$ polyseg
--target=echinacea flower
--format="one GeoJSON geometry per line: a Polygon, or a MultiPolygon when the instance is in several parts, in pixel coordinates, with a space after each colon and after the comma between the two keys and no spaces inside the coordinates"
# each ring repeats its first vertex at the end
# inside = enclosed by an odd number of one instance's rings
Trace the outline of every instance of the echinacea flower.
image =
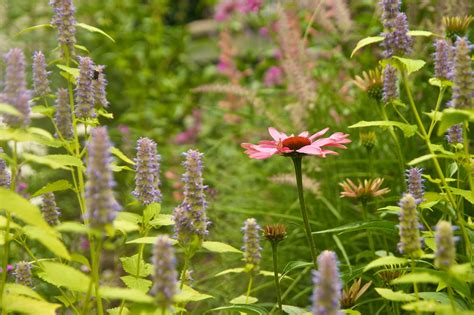
{"type": "Polygon", "coordinates": [[[334,151],[326,149],[325,147],[332,147],[344,149],[348,148],[344,144],[350,143],[352,141],[348,137],[349,135],[338,131],[327,138],[321,138],[330,128],[326,128],[310,136],[308,132],[305,131],[295,136],[293,134],[289,136],[284,133],[279,131],[272,127],[271,126],[268,130],[273,140],[264,140],[259,142],[258,144],[242,143],[241,146],[246,149],[245,153],[249,155],[250,158],[259,159],[266,159],[276,154],[291,157],[299,157],[307,155],[312,155],[322,157],[331,154],[337,155],[338,153],[334,151]]]}
{"type": "Polygon", "coordinates": [[[340,193],[340,197],[353,198],[363,200],[367,200],[384,195],[390,192],[390,188],[380,188],[384,180],[383,178],[378,178],[374,179],[365,179],[362,183],[359,179],[357,185],[351,180],[347,179],[339,184],[344,190],[340,193]]]}
{"type": "Polygon", "coordinates": [[[474,20],[473,16],[467,16],[461,17],[458,16],[454,17],[443,17],[442,22],[445,28],[446,37],[451,39],[455,43],[456,38],[465,36],[468,29],[469,29],[470,23],[474,20]]]}
{"type": "Polygon", "coordinates": [[[355,76],[353,83],[360,89],[368,94],[369,96],[377,101],[381,101],[382,97],[383,89],[383,81],[382,74],[380,68],[376,68],[371,70],[362,72],[362,76],[355,76]]]}

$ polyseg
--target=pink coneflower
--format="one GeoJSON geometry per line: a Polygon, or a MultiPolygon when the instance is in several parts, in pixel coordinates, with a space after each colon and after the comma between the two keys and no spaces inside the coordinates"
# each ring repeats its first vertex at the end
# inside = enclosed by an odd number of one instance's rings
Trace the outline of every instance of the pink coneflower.
{"type": "Polygon", "coordinates": [[[326,128],[310,136],[306,130],[297,136],[292,135],[288,136],[284,133],[280,132],[271,126],[268,130],[274,140],[266,140],[260,141],[257,145],[248,143],[242,143],[241,146],[246,149],[245,153],[249,155],[250,158],[259,159],[266,159],[276,154],[293,157],[299,156],[310,155],[325,157],[329,154],[337,155],[338,153],[334,151],[325,149],[324,147],[333,147],[345,149],[347,148],[343,144],[349,143],[352,141],[348,137],[349,135],[338,131],[327,138],[319,138],[323,135],[330,129],[326,128]]]}

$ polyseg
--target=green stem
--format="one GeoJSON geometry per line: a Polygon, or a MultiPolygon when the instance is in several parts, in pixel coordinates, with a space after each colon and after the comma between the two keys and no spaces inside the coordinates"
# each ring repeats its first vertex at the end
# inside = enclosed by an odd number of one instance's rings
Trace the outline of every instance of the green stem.
{"type": "MultiPolygon", "coordinates": [[[[398,157],[399,166],[401,175],[404,182],[404,178],[405,166],[404,157],[401,148],[400,143],[396,134],[393,127],[391,125],[388,129],[396,148],[396,153],[398,157]]],[[[383,119],[386,121],[390,121],[389,120],[384,104],[380,104],[383,119]]]]}
{"type": "Polygon", "coordinates": [[[92,275],[94,284],[94,288],[96,299],[97,314],[103,315],[103,309],[102,300],[100,294],[100,285],[99,281],[100,277],[100,256],[102,245],[102,241],[100,237],[97,241],[97,244],[94,240],[94,237],[91,237],[92,241],[90,248],[90,253],[92,261],[92,275]]]}
{"type": "MultiPolygon", "coordinates": [[[[415,296],[417,303],[419,300],[419,295],[418,286],[417,282],[414,282],[413,284],[415,296]]],[[[414,275],[415,272],[416,262],[414,258],[412,256],[411,261],[411,271],[414,275]]],[[[416,309],[416,313],[417,315],[420,314],[418,309],[416,309]]]]}
{"type": "Polygon", "coordinates": [[[249,281],[246,295],[246,299],[245,303],[248,304],[248,302],[250,295],[251,290],[253,282],[253,277],[252,273],[250,273],[250,277],[249,281]]]}
{"type": "Polygon", "coordinates": [[[439,109],[441,103],[443,98],[446,87],[442,87],[439,92],[437,101],[435,107],[435,108],[433,116],[428,132],[428,138],[430,139],[435,126],[437,121],[437,116],[439,109]]]}
{"type": "Polygon", "coordinates": [[[304,197],[302,178],[302,166],[301,168],[302,158],[300,157],[293,157],[292,159],[294,164],[296,181],[297,183],[297,187],[300,206],[301,213],[303,220],[304,224],[304,228],[311,253],[312,259],[315,269],[317,269],[317,254],[315,245],[314,240],[312,236],[311,225],[310,227],[307,211],[305,206],[304,197]]]}
{"type": "MultiPolygon", "coordinates": [[[[369,217],[368,219],[367,202],[365,201],[361,201],[361,204],[362,214],[364,222],[368,222],[369,217]]],[[[372,253],[375,253],[375,248],[373,239],[371,231],[368,229],[367,228],[367,232],[369,247],[372,253]]]]}
{"type": "Polygon", "coordinates": [[[276,242],[272,241],[271,243],[272,247],[273,262],[274,276],[275,285],[277,298],[278,306],[281,314],[283,314],[282,303],[280,285],[279,281],[278,268],[278,257],[277,253],[278,245],[276,242]]]}
{"type": "Polygon", "coordinates": [[[188,269],[189,265],[189,260],[190,260],[187,253],[185,253],[183,269],[182,268],[181,277],[180,290],[182,290],[185,284],[186,280],[186,273],[188,269]]]}

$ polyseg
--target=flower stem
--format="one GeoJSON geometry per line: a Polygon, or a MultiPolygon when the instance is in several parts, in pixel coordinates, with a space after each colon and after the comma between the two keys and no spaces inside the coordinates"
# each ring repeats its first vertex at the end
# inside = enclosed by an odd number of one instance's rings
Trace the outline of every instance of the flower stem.
{"type": "Polygon", "coordinates": [[[302,166],[301,168],[302,161],[302,157],[293,157],[292,159],[294,164],[297,187],[300,206],[301,214],[303,219],[305,232],[307,237],[309,247],[311,251],[312,259],[315,269],[317,269],[317,258],[316,249],[309,222],[307,211],[305,206],[303,189],[302,176],[302,166]]]}
{"type": "MultiPolygon", "coordinates": [[[[419,295],[418,286],[417,282],[414,282],[413,284],[415,297],[417,302],[419,301],[419,295]]],[[[414,273],[415,273],[415,271],[416,263],[415,258],[411,257],[411,272],[414,273]]],[[[418,308],[416,308],[416,313],[417,315],[420,314],[418,308]]]]}
{"type": "MultiPolygon", "coordinates": [[[[375,248],[373,239],[371,231],[368,229],[367,228],[367,232],[369,247],[370,249],[372,254],[376,253],[375,252],[375,248]]],[[[367,202],[365,201],[361,201],[362,214],[363,218],[364,221],[367,222],[369,221],[368,216],[367,206],[367,202]]]]}
{"type": "Polygon", "coordinates": [[[186,280],[186,273],[188,269],[189,265],[189,261],[190,259],[188,254],[186,252],[185,254],[184,261],[184,265],[181,273],[181,277],[180,290],[182,290],[185,284],[186,280]]]}
{"type": "Polygon", "coordinates": [[[248,304],[248,302],[250,295],[251,290],[253,282],[253,276],[250,272],[250,277],[247,290],[245,304],[248,304]]]}
{"type": "Polygon", "coordinates": [[[280,285],[279,281],[278,268],[278,257],[277,253],[278,245],[276,242],[271,242],[272,247],[273,261],[274,276],[276,291],[278,306],[281,314],[283,314],[282,303],[280,285]]]}

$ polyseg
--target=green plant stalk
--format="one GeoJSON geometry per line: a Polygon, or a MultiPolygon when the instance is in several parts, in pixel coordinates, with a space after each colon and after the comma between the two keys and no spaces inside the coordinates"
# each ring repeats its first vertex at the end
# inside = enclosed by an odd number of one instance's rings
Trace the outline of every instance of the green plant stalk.
{"type": "Polygon", "coordinates": [[[102,241],[100,237],[96,243],[93,236],[90,248],[90,252],[92,263],[92,275],[94,287],[96,302],[97,310],[97,314],[102,315],[104,314],[103,309],[102,300],[100,294],[99,282],[100,254],[102,245],[102,241]]]}
{"type": "Polygon", "coordinates": [[[250,295],[251,290],[253,282],[253,278],[254,278],[252,273],[250,272],[249,274],[250,276],[247,290],[245,304],[248,304],[248,302],[250,295]]]}
{"type": "Polygon", "coordinates": [[[281,314],[283,314],[282,303],[280,285],[279,281],[278,268],[278,243],[274,241],[271,241],[272,249],[273,264],[274,274],[274,278],[276,291],[277,299],[278,306],[281,314]]]}
{"type": "Polygon", "coordinates": [[[429,128],[428,133],[428,137],[430,140],[433,131],[436,124],[437,115],[439,110],[440,105],[442,101],[446,88],[447,87],[442,87],[439,92],[437,100],[435,107],[435,110],[433,116],[432,121],[429,128]]]}
{"type": "Polygon", "coordinates": [[[441,181],[442,187],[440,187],[443,191],[443,187],[449,201],[456,212],[457,220],[457,224],[459,225],[465,246],[466,255],[471,258],[472,254],[472,250],[469,237],[465,228],[465,223],[464,219],[463,214],[457,206],[455,199],[447,183],[446,179],[442,170],[439,162],[432,148],[431,142],[425,129],[413,98],[411,90],[408,83],[407,75],[405,70],[401,71],[404,84],[406,92],[408,96],[409,102],[414,115],[423,138],[427,146],[437,173],[441,181]]]}
{"type": "Polygon", "coordinates": [[[453,291],[451,287],[451,286],[448,285],[447,288],[448,295],[453,312],[454,311],[456,310],[455,302],[454,297],[453,291]]]}
{"type": "Polygon", "coordinates": [[[184,263],[180,278],[181,279],[180,286],[180,290],[182,290],[185,284],[186,280],[186,273],[189,267],[189,263],[190,259],[188,253],[185,251],[184,263]]]}
{"type": "Polygon", "coordinates": [[[294,164],[296,181],[300,206],[301,213],[303,220],[304,224],[304,228],[311,253],[312,259],[315,269],[317,269],[317,254],[315,245],[314,240],[312,236],[311,225],[310,227],[307,211],[305,205],[303,188],[302,177],[302,170],[301,166],[302,162],[302,157],[293,157],[292,159],[294,164]]]}
{"type": "MultiPolygon", "coordinates": [[[[417,282],[414,282],[413,285],[416,301],[417,302],[419,302],[419,295],[418,286],[417,282]]],[[[414,273],[415,273],[415,271],[416,263],[415,258],[411,257],[411,272],[414,273]]],[[[418,309],[416,309],[416,314],[419,315],[420,313],[418,309]]]]}
{"type": "MultiPolygon", "coordinates": [[[[367,203],[365,200],[360,202],[361,204],[361,208],[363,220],[366,222],[368,222],[368,214],[367,207],[367,203]]],[[[369,245],[369,247],[372,253],[375,253],[375,248],[372,234],[370,230],[368,229],[367,228],[367,233],[369,245]]]]}

